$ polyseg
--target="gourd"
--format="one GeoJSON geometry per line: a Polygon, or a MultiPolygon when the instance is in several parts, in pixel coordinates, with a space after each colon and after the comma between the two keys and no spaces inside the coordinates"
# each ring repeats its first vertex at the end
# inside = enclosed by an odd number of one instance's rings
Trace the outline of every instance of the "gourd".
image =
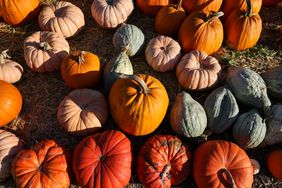
{"type": "Polygon", "coordinates": [[[282,3],[282,0],[262,0],[262,5],[265,6],[274,6],[280,3],[281,1],[282,3]]]}
{"type": "Polygon", "coordinates": [[[267,71],[262,73],[261,75],[264,81],[265,81],[270,95],[277,98],[282,99],[282,66],[278,66],[278,67],[273,68],[267,71]]]}
{"type": "Polygon", "coordinates": [[[277,181],[282,181],[282,159],[281,161],[282,155],[282,149],[277,149],[279,150],[272,151],[267,157],[267,165],[268,169],[273,176],[277,179],[279,180],[277,181]]]}
{"type": "Polygon", "coordinates": [[[183,8],[189,13],[193,12],[197,10],[201,10],[208,11],[218,12],[222,4],[223,0],[190,0],[184,0],[183,3],[183,8]]]}
{"type": "Polygon", "coordinates": [[[139,8],[140,8],[143,13],[148,15],[155,16],[156,16],[160,9],[165,6],[169,4],[169,0],[136,0],[136,3],[139,8]]]}
{"type": "MultiPolygon", "coordinates": [[[[223,3],[222,7],[222,11],[224,12],[225,17],[228,17],[232,11],[236,9],[240,10],[241,9],[246,10],[247,8],[247,4],[246,0],[236,0],[238,1],[230,0],[224,0],[223,3]]],[[[252,9],[253,13],[257,13],[258,14],[260,12],[262,4],[262,0],[251,0],[252,5],[252,9]]]]}

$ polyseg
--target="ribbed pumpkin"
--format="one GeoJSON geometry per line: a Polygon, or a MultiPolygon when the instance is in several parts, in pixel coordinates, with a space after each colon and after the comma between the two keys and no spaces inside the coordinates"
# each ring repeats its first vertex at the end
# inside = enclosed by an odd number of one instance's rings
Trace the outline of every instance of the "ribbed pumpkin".
{"type": "Polygon", "coordinates": [[[215,12],[219,11],[222,4],[223,0],[184,0],[183,3],[183,8],[188,12],[193,12],[197,10],[213,11],[215,12]]]}
{"type": "Polygon", "coordinates": [[[219,134],[223,132],[229,128],[234,122],[236,120],[239,113],[239,108],[236,101],[235,97],[229,89],[225,87],[219,87],[210,94],[206,99],[204,104],[204,108],[206,112],[208,119],[208,126],[214,133],[219,134]]]}
{"type": "Polygon", "coordinates": [[[69,87],[74,88],[72,89],[83,88],[89,88],[94,86],[99,83],[101,72],[100,61],[98,56],[89,52],[83,51],[74,51],[67,57],[64,60],[61,64],[61,74],[63,79],[69,87]]]}
{"type": "Polygon", "coordinates": [[[143,185],[147,188],[154,188],[158,187],[163,188],[168,188],[174,185],[178,185],[185,181],[189,175],[191,171],[191,163],[192,157],[190,152],[188,146],[181,142],[181,140],[174,136],[168,135],[155,135],[146,141],[146,142],[141,148],[138,156],[137,163],[137,174],[139,179],[143,185]]]}
{"type": "Polygon", "coordinates": [[[276,150],[270,153],[267,158],[267,165],[268,169],[272,175],[280,181],[282,181],[282,159],[281,161],[282,157],[282,149],[278,149],[280,150],[276,150]]]}
{"type": "Polygon", "coordinates": [[[280,3],[281,1],[282,3],[282,0],[262,0],[262,5],[265,6],[274,6],[280,3]]]}
{"type": "Polygon", "coordinates": [[[178,134],[189,138],[192,137],[197,137],[202,135],[204,131],[207,126],[207,117],[204,108],[195,100],[187,93],[183,91],[176,96],[175,100],[172,105],[170,115],[170,123],[173,130],[178,134]]]}
{"type": "Polygon", "coordinates": [[[271,95],[280,99],[282,99],[282,65],[277,67],[276,67],[269,70],[261,74],[262,77],[266,83],[270,95],[271,95]]]}
{"type": "MultiPolygon", "coordinates": [[[[222,10],[224,13],[224,17],[227,18],[232,11],[237,9],[240,10],[240,9],[247,10],[247,1],[245,0],[235,0],[237,1],[231,0],[224,0],[223,3],[222,10]]],[[[252,9],[253,13],[259,13],[262,5],[262,0],[251,0],[252,5],[252,9]]]]}
{"type": "Polygon", "coordinates": [[[153,16],[157,15],[157,14],[161,8],[169,4],[169,0],[136,0],[136,3],[137,5],[145,15],[146,14],[153,16]]]}
{"type": "Polygon", "coordinates": [[[181,25],[178,36],[178,40],[180,43],[183,49],[186,53],[194,50],[205,51],[208,55],[213,53],[219,50],[223,41],[223,27],[221,22],[218,17],[223,16],[222,11],[217,13],[205,11],[195,11],[188,16],[181,25]]]}
{"type": "Polygon", "coordinates": [[[0,80],[0,127],[10,122],[18,116],[22,108],[22,98],[21,94],[17,88],[13,85],[4,81],[0,80]]]}
{"type": "Polygon", "coordinates": [[[140,136],[149,134],[153,132],[160,124],[164,118],[167,110],[169,101],[168,99],[168,95],[165,88],[160,81],[153,77],[148,75],[132,75],[128,76],[125,76],[114,83],[110,91],[109,100],[111,112],[113,118],[119,127],[125,132],[132,135],[136,136],[140,136]]]}
{"type": "Polygon", "coordinates": [[[193,173],[194,178],[196,182],[198,188],[225,188],[229,187],[236,188],[251,188],[253,181],[253,173],[254,171],[252,166],[251,161],[245,151],[239,147],[234,143],[221,140],[214,140],[206,142],[199,147],[194,154],[193,173]]]}

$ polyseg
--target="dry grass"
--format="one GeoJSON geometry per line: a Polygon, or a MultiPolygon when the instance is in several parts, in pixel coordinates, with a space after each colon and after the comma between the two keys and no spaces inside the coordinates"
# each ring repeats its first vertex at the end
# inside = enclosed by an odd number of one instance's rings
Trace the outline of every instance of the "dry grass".
{"type": "MultiPolygon", "coordinates": [[[[36,143],[44,139],[55,139],[62,145],[71,150],[83,138],[69,135],[60,127],[56,119],[56,110],[59,103],[70,90],[69,88],[64,85],[59,72],[40,74],[31,71],[26,65],[23,56],[23,40],[34,32],[40,29],[36,21],[21,27],[14,28],[0,22],[0,50],[10,49],[9,54],[24,67],[25,72],[20,82],[15,84],[22,94],[24,101],[23,108],[20,116],[8,125],[2,128],[15,133],[25,141],[27,147],[36,143]]],[[[258,72],[261,72],[273,67],[277,66],[282,63],[282,5],[275,8],[263,8],[261,12],[261,16],[263,20],[263,32],[260,41],[254,48],[241,52],[235,52],[223,46],[218,53],[213,55],[219,59],[221,64],[235,64],[248,67],[258,72]]],[[[72,0],[73,3],[82,8],[86,19],[86,25],[82,32],[77,36],[68,40],[72,50],[78,49],[93,52],[99,56],[103,65],[109,61],[115,54],[112,43],[112,37],[115,30],[105,30],[98,27],[91,16],[90,10],[91,0],[76,1],[72,0]]],[[[135,73],[140,73],[153,75],[161,81],[167,89],[171,102],[176,94],[183,89],[177,83],[174,71],[166,73],[159,73],[152,70],[146,63],[143,50],[136,56],[131,58],[134,68],[135,73]]],[[[281,144],[276,146],[248,151],[249,155],[259,160],[262,165],[262,172],[255,176],[254,187],[282,187],[282,183],[277,181],[271,177],[265,166],[265,161],[267,153],[276,148],[282,148],[281,144]]],[[[142,15],[137,8],[127,22],[136,25],[143,30],[146,37],[146,42],[156,35],[153,28],[154,19],[150,17],[142,15]]],[[[138,153],[138,149],[149,136],[143,137],[129,137],[134,145],[133,149],[135,157],[138,153]]],[[[160,128],[153,133],[156,134],[170,134],[171,131],[166,117],[160,128]]],[[[193,97],[202,102],[211,91],[203,92],[192,92],[193,97]]],[[[192,177],[180,187],[195,187],[192,177]]],[[[15,187],[11,177],[1,186],[6,187],[15,187]]],[[[134,164],[131,183],[137,183],[136,170],[134,164]]],[[[109,119],[105,127],[108,128],[116,128],[112,119],[109,119]]],[[[103,91],[102,83],[94,89],[103,91]]],[[[231,135],[227,134],[222,136],[225,139],[229,139],[231,135]]],[[[192,151],[197,144],[192,144],[192,151]]],[[[77,187],[73,184],[72,187],[77,187]]]]}

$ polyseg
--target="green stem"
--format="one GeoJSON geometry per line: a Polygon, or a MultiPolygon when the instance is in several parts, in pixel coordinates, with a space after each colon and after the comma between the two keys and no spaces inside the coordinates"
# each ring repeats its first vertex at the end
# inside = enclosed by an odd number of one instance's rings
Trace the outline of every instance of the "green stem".
{"type": "Polygon", "coordinates": [[[84,56],[86,52],[84,51],[80,51],[79,55],[78,56],[78,62],[79,64],[84,62],[85,61],[84,56]]]}
{"type": "Polygon", "coordinates": [[[230,182],[232,186],[232,188],[236,188],[236,185],[232,175],[228,169],[226,168],[222,168],[222,169],[226,175],[230,182]]]}
{"type": "Polygon", "coordinates": [[[251,0],[246,0],[247,4],[247,16],[250,17],[252,16],[252,5],[251,0]]]}
{"type": "Polygon", "coordinates": [[[7,51],[8,53],[8,49],[3,51],[2,51],[0,55],[0,64],[4,64],[5,63],[5,59],[10,58],[12,58],[8,55],[7,51]]]}
{"type": "Polygon", "coordinates": [[[178,0],[178,2],[176,6],[176,11],[179,11],[180,10],[182,6],[182,2],[184,2],[182,0],[178,0]]]}
{"type": "Polygon", "coordinates": [[[221,10],[220,12],[214,13],[213,13],[207,18],[207,22],[212,22],[216,19],[224,15],[224,14],[221,10]]]}
{"type": "Polygon", "coordinates": [[[120,77],[120,78],[129,79],[133,80],[137,82],[142,92],[142,93],[146,94],[150,93],[150,89],[148,88],[146,83],[139,77],[135,75],[128,75],[122,74],[120,77]]]}
{"type": "Polygon", "coordinates": [[[171,169],[171,165],[170,164],[166,164],[163,169],[163,170],[160,174],[160,176],[162,180],[166,178],[166,177],[170,177],[170,174],[169,173],[171,169]]]}
{"type": "Polygon", "coordinates": [[[47,51],[52,49],[52,47],[46,42],[40,42],[39,45],[42,50],[47,51]]]}

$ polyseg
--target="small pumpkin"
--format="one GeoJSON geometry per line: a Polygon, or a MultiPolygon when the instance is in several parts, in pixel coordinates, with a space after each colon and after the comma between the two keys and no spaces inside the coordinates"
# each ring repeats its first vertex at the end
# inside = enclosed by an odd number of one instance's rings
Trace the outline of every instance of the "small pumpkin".
{"type": "Polygon", "coordinates": [[[18,63],[8,58],[12,58],[7,54],[8,50],[5,50],[0,53],[0,80],[7,81],[5,82],[11,83],[15,83],[19,81],[20,80],[23,73],[23,69],[21,65],[18,63]]]}
{"type": "Polygon", "coordinates": [[[85,134],[92,133],[100,129],[107,119],[108,115],[107,103],[102,93],[94,90],[88,89],[76,89],[69,93],[60,103],[58,107],[57,116],[58,121],[65,130],[70,133],[77,134],[85,134]]]}
{"type": "Polygon", "coordinates": [[[259,114],[257,110],[253,109],[249,111],[240,115],[233,126],[233,136],[237,143],[242,147],[246,149],[249,149],[257,147],[264,140],[266,133],[266,126],[265,122],[259,114]]]}
{"type": "Polygon", "coordinates": [[[276,67],[269,70],[261,74],[262,77],[264,81],[265,81],[270,95],[277,98],[282,99],[282,65],[277,67],[276,67]]]}
{"type": "Polygon", "coordinates": [[[282,0],[262,0],[262,5],[265,6],[274,6],[280,3],[281,1],[282,3],[282,0]]]}
{"type": "Polygon", "coordinates": [[[175,100],[172,105],[170,115],[170,123],[173,130],[173,131],[182,136],[188,137],[188,138],[201,136],[207,126],[207,117],[204,108],[195,100],[187,93],[183,91],[176,96],[175,100]]]}
{"type": "Polygon", "coordinates": [[[253,181],[253,173],[254,171],[252,166],[251,161],[246,152],[234,143],[222,140],[212,140],[204,143],[198,148],[194,154],[193,171],[193,175],[198,188],[213,188],[226,187],[251,188],[253,181]]]}
{"type": "Polygon", "coordinates": [[[46,187],[53,187],[68,188],[70,185],[70,181],[69,176],[67,170],[67,163],[65,153],[61,147],[57,145],[55,141],[51,140],[44,140],[33,146],[29,149],[23,150],[19,152],[13,160],[12,165],[11,172],[16,184],[19,188],[39,186],[46,187]]]}
{"type": "Polygon", "coordinates": [[[270,153],[267,158],[267,165],[268,169],[273,176],[280,181],[282,181],[282,159],[281,161],[282,157],[282,149],[277,149],[279,150],[276,150],[270,153]]]}
{"type": "Polygon", "coordinates": [[[237,118],[239,114],[239,108],[236,101],[235,97],[229,89],[225,87],[220,87],[216,89],[206,98],[204,105],[204,108],[206,112],[208,119],[208,126],[214,133],[219,134],[223,132],[229,128],[234,122],[237,118]]]}
{"type": "Polygon", "coordinates": [[[80,186],[87,188],[124,188],[129,181],[131,176],[131,166],[132,160],[131,145],[130,141],[124,134],[119,131],[113,130],[107,130],[107,131],[89,136],[83,139],[76,147],[73,154],[73,169],[77,180],[80,186]]]}
{"type": "Polygon", "coordinates": [[[84,51],[80,51],[78,50],[73,52],[67,56],[61,64],[61,74],[63,79],[68,86],[74,89],[83,88],[89,88],[94,86],[99,83],[101,72],[101,68],[100,61],[98,56],[92,53],[84,51]]]}
{"type": "Polygon", "coordinates": [[[259,162],[257,160],[253,159],[251,159],[251,163],[253,167],[254,173],[253,174],[255,175],[259,173],[261,168],[259,162]]]}
{"type": "Polygon", "coordinates": [[[10,177],[11,163],[13,159],[18,152],[23,149],[24,146],[22,141],[15,135],[14,134],[4,130],[0,130],[0,182],[1,182],[7,178],[9,175],[10,177]]]}
{"type": "Polygon", "coordinates": [[[92,16],[98,25],[104,28],[114,28],[116,27],[127,20],[129,16],[132,12],[134,8],[133,1],[131,0],[94,0],[91,6],[91,10],[92,16]]]}
{"type": "MultiPolygon", "coordinates": [[[[239,10],[241,9],[246,10],[247,8],[247,1],[245,0],[235,0],[237,1],[231,0],[224,0],[223,3],[222,10],[224,13],[225,17],[228,17],[232,11],[236,9],[239,10]]],[[[258,14],[260,12],[262,4],[262,0],[251,0],[252,6],[252,12],[258,14]]]]}
{"type": "Polygon", "coordinates": [[[56,1],[54,4],[46,5],[45,6],[39,15],[38,19],[40,28],[44,31],[51,31],[56,32],[64,36],[65,37],[70,37],[78,34],[83,28],[85,24],[84,15],[80,8],[69,2],[63,1],[56,1]]]}
{"type": "Polygon", "coordinates": [[[201,90],[209,88],[215,85],[218,79],[221,69],[221,67],[218,61],[213,57],[209,56],[204,52],[195,50],[183,56],[177,66],[176,70],[176,74],[178,81],[179,84],[186,89],[193,90],[201,90]]]}
{"type": "Polygon", "coordinates": [[[33,34],[25,39],[24,44],[24,57],[27,65],[34,71],[42,73],[43,72],[51,72],[59,69],[62,61],[68,55],[70,48],[68,43],[63,36],[55,32],[42,31],[38,31],[33,34]]]}
{"type": "Polygon", "coordinates": [[[161,8],[169,4],[169,0],[136,0],[136,3],[139,8],[140,8],[143,13],[148,15],[155,16],[156,16],[161,8]]]}
{"type": "Polygon", "coordinates": [[[223,16],[223,12],[219,12],[215,13],[216,12],[200,11],[193,12],[185,19],[180,28],[178,36],[178,40],[180,43],[183,49],[186,53],[194,50],[205,51],[208,55],[213,53],[219,50],[223,41],[223,27],[219,17],[223,16]]]}
{"type": "Polygon", "coordinates": [[[141,48],[144,42],[145,38],[144,34],[143,33],[137,26],[128,24],[123,24],[114,34],[113,39],[113,43],[114,47],[118,52],[125,51],[128,56],[134,56],[141,48]]]}
{"type": "Polygon", "coordinates": [[[178,185],[185,181],[189,175],[191,171],[191,165],[192,157],[188,146],[175,136],[167,135],[155,135],[147,140],[145,144],[141,148],[138,156],[137,163],[137,173],[138,177],[141,182],[146,188],[165,187],[170,187],[173,185],[178,185]]]}
{"type": "Polygon", "coordinates": [[[175,68],[176,65],[179,61],[181,57],[181,48],[177,41],[169,37],[161,35],[151,39],[147,45],[145,52],[146,59],[148,63],[153,69],[157,71],[164,72],[169,71],[175,68]]]}
{"type": "Polygon", "coordinates": [[[160,124],[164,118],[167,110],[169,101],[168,99],[168,95],[165,88],[160,81],[153,77],[148,75],[137,75],[130,75],[126,76],[124,75],[114,83],[110,91],[109,100],[111,112],[113,118],[121,130],[131,135],[138,136],[146,135],[152,133],[160,124]]]}
{"type": "Polygon", "coordinates": [[[184,0],[183,4],[183,8],[188,12],[193,12],[197,10],[201,10],[208,11],[218,12],[220,10],[223,0],[184,0]]]}

